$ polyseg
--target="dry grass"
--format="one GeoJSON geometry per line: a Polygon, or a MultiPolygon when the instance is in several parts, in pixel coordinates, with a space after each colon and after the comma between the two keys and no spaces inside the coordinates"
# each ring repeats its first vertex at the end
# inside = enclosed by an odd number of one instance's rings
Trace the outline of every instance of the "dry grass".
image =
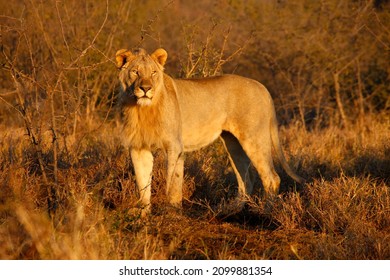
{"type": "MultiPolygon", "coordinates": [[[[52,208],[49,217],[47,203],[50,194],[44,183],[30,146],[23,135],[2,130],[1,195],[0,258],[5,259],[389,259],[390,255],[389,145],[387,141],[390,131],[388,118],[371,119],[369,126],[356,127],[347,131],[332,127],[315,132],[307,132],[296,126],[282,128],[282,137],[291,164],[312,181],[297,190],[291,180],[284,175],[281,195],[271,214],[265,215],[263,202],[255,196],[249,200],[244,211],[225,219],[219,218],[218,211],[223,203],[236,194],[234,178],[219,144],[189,155],[186,165],[185,198],[183,213],[170,213],[164,203],[164,162],[162,154],[157,154],[157,162],[155,170],[154,203],[153,215],[146,220],[129,213],[128,209],[136,203],[134,180],[127,154],[117,144],[110,127],[105,127],[82,139],[68,150],[79,157],[77,161],[66,154],[60,154],[59,161],[58,183],[55,187],[55,198],[51,197],[52,208]],[[82,146],[77,153],[73,149],[82,146]]],[[[50,161],[50,152],[43,154],[44,159],[50,161]]]]}

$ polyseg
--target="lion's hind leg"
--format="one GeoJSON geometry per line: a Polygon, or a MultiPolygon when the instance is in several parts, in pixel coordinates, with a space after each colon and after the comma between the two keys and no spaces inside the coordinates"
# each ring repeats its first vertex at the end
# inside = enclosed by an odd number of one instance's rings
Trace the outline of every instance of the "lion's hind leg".
{"type": "Polygon", "coordinates": [[[265,134],[263,136],[259,136],[257,139],[253,138],[245,139],[245,141],[242,141],[244,149],[248,155],[257,171],[261,179],[264,189],[266,196],[270,200],[272,200],[279,194],[280,178],[276,172],[273,161],[272,154],[272,148],[271,139],[269,135],[265,134]]]}
{"type": "Polygon", "coordinates": [[[243,149],[236,137],[230,133],[224,131],[221,135],[221,139],[228,154],[230,162],[235,173],[237,179],[238,185],[238,197],[234,203],[236,207],[236,211],[241,211],[244,205],[248,195],[251,195],[253,190],[253,185],[255,177],[251,163],[251,161],[243,149]]]}

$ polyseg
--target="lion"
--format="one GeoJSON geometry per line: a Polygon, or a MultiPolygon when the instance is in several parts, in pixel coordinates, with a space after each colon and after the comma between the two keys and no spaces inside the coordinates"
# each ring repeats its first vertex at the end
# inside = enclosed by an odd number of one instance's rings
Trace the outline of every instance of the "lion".
{"type": "Polygon", "coordinates": [[[271,198],[277,196],[279,191],[280,179],[274,168],[272,153],[273,149],[287,174],[302,185],[305,180],[296,174],[289,166],[283,154],[278,134],[278,128],[273,101],[269,92],[262,84],[254,80],[236,75],[226,75],[195,79],[175,79],[163,72],[168,55],[164,49],[159,48],[150,55],[143,49],[130,50],[122,49],[116,52],[116,61],[119,72],[120,91],[119,104],[122,144],[129,148],[136,178],[136,182],[139,193],[139,202],[144,215],[150,213],[151,205],[151,188],[154,150],[161,149],[165,151],[167,156],[167,169],[166,192],[168,202],[176,208],[181,208],[182,196],[184,153],[197,150],[210,144],[218,138],[222,140],[238,182],[238,200],[252,194],[254,177],[251,173],[251,164],[255,167],[261,179],[266,196],[271,198]]]}

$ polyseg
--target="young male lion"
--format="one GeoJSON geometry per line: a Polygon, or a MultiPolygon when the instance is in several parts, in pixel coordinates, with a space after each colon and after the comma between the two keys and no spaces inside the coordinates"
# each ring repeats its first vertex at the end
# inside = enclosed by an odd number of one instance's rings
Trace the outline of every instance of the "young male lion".
{"type": "Polygon", "coordinates": [[[271,150],[274,149],[284,169],[297,182],[302,183],[303,179],[294,173],[287,164],[280,145],[274,106],[270,95],[266,88],[257,81],[234,75],[228,75],[199,79],[174,79],[164,73],[164,66],[168,55],[164,49],[158,49],[150,55],[142,48],[133,51],[122,49],[116,53],[117,66],[120,70],[119,75],[121,90],[119,105],[123,144],[130,149],[144,215],[150,211],[151,185],[153,162],[152,149],[165,149],[168,159],[167,185],[166,190],[169,203],[180,208],[182,200],[182,189],[184,152],[196,150],[210,144],[219,137],[222,139],[238,181],[239,197],[243,197],[252,192],[253,186],[253,177],[250,173],[251,162],[260,175],[266,194],[272,197],[278,194],[280,179],[274,168],[271,150]]]}

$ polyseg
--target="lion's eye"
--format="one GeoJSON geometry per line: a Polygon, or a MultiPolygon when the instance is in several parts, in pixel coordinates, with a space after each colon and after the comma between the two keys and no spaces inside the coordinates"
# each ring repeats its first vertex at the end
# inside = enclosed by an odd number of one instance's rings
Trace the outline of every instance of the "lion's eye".
{"type": "Polygon", "coordinates": [[[134,69],[131,71],[133,73],[131,74],[138,75],[138,70],[134,69]]]}
{"type": "Polygon", "coordinates": [[[157,73],[157,71],[152,71],[152,76],[155,76],[157,73]]]}

